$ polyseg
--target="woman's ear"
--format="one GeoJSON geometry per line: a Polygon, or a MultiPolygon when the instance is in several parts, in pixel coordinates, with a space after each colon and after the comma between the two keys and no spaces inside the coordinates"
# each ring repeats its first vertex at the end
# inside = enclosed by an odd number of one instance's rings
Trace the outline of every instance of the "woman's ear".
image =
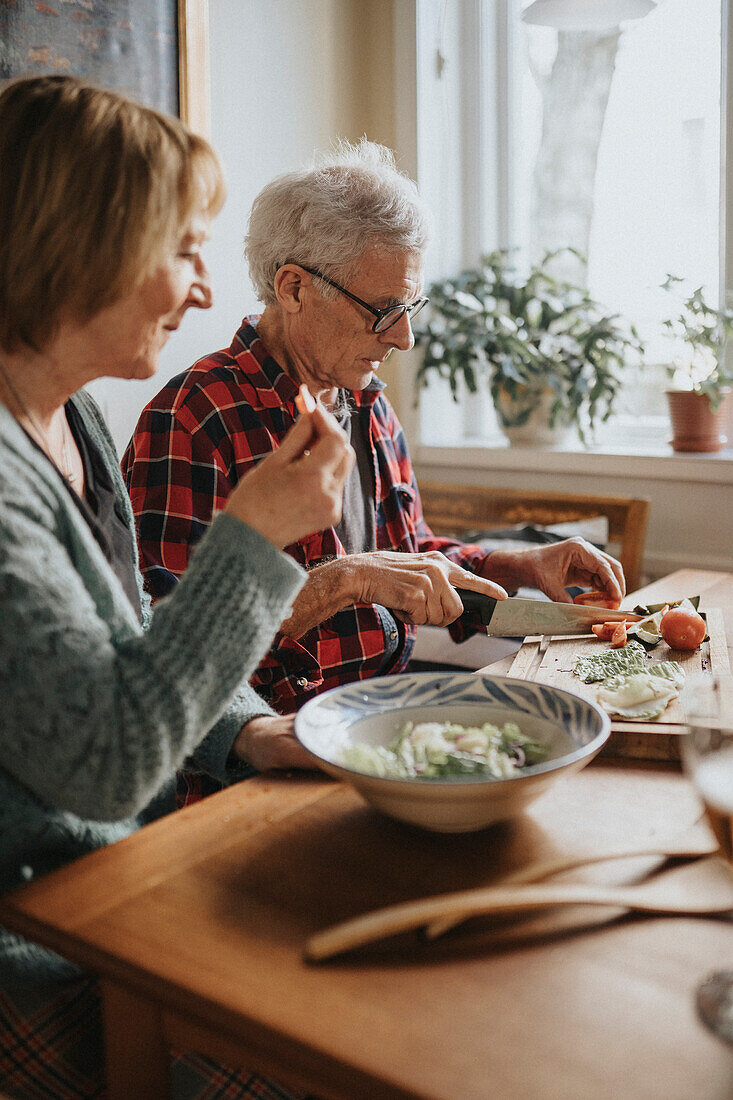
{"type": "Polygon", "coordinates": [[[295,264],[286,264],[279,268],[274,278],[274,289],[277,300],[281,307],[289,313],[296,313],[300,311],[303,303],[302,294],[305,284],[312,281],[312,277],[295,264]]]}

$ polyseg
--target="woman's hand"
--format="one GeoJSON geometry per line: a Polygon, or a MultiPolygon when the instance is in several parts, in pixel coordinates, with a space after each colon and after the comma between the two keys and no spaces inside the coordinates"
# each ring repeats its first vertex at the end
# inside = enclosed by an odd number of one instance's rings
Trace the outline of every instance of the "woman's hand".
{"type": "Polygon", "coordinates": [[[311,533],[333,525],[340,520],[344,485],[355,461],[354,452],[333,416],[318,405],[311,411],[301,416],[282,441],[281,446],[245,475],[235,488],[226,504],[226,511],[248,524],[280,548],[290,544],[311,533]]]}
{"type": "Polygon", "coordinates": [[[259,770],[299,768],[314,770],[318,766],[296,739],[294,735],[294,716],[271,716],[263,715],[251,719],[242,727],[232,747],[233,756],[250,764],[259,770]]]}
{"type": "Polygon", "coordinates": [[[593,546],[581,537],[571,537],[560,542],[525,550],[495,550],[487,557],[481,574],[498,581],[510,589],[522,586],[537,587],[555,602],[573,602],[565,588],[575,585],[594,589],[604,593],[609,599],[621,601],[626,591],[623,569],[617,560],[593,546]]]}

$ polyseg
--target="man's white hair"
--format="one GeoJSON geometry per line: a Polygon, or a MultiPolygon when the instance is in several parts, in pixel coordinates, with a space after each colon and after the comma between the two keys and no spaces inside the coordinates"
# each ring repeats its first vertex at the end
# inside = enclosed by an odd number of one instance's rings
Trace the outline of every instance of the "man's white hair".
{"type": "MultiPolygon", "coordinates": [[[[275,302],[274,281],[277,270],[285,263],[303,264],[344,283],[352,277],[364,252],[376,248],[392,253],[424,254],[433,228],[431,214],[419,194],[416,184],[396,167],[393,152],[364,138],[356,144],[341,139],[331,152],[320,155],[311,167],[282,175],[265,186],[254,201],[244,246],[252,281],[260,299],[267,304],[275,302]]],[[[318,287],[327,298],[339,293],[321,282],[318,287]]]]}

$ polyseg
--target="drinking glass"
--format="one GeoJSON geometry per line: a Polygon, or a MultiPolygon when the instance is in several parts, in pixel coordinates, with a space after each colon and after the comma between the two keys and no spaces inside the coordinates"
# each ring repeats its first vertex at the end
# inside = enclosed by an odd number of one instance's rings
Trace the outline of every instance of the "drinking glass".
{"type": "MultiPolygon", "coordinates": [[[[687,771],[703,802],[707,818],[719,844],[721,855],[733,866],[733,674],[703,674],[688,678],[682,697],[688,731],[682,742],[683,760],[687,771]]],[[[714,970],[697,989],[697,1010],[703,1022],[723,1041],[733,1044],[733,969],[714,970]]]]}

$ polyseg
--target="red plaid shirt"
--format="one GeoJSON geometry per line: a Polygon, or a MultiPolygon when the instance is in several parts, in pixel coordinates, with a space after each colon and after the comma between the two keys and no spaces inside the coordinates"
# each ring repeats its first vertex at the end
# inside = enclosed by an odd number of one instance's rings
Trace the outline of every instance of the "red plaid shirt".
{"type": "MultiPolygon", "coordinates": [[[[144,409],[122,463],[136,518],[142,565],[148,589],[155,598],[167,595],[183,573],[190,554],[217,510],[221,510],[234,486],[249,469],[276,448],[297,417],[294,401],[298,387],[266,350],[253,326],[259,318],[246,318],[230,347],[199,360],[191,369],[172,379],[144,409]]],[[[291,713],[307,699],[327,689],[377,674],[384,661],[387,642],[377,606],[359,603],[345,609],[296,640],[278,633],[271,649],[252,678],[253,687],[280,713],[291,713]]],[[[375,378],[367,389],[353,394],[373,454],[377,549],[411,553],[437,549],[466,568],[477,572],[487,553],[482,548],[435,536],[425,523],[403,431],[382,391],[384,384],[375,378]]],[[[346,553],[333,527],[308,536],[285,550],[306,569],[346,553]]],[[[400,624],[400,640],[388,672],[400,672],[407,666],[414,642],[414,626],[400,624]]],[[[460,621],[450,628],[457,641],[473,629],[460,621]]]]}

